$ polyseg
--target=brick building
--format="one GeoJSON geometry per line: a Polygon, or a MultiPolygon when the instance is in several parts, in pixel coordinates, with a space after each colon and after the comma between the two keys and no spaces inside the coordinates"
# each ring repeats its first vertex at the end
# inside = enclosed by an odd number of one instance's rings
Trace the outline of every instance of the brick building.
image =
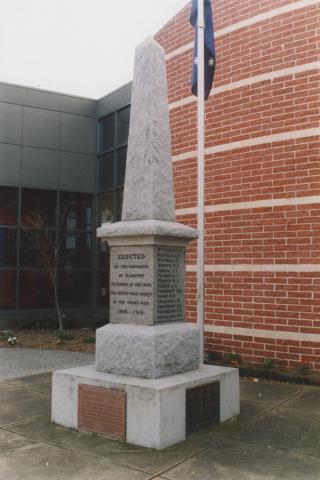
{"type": "MultiPolygon", "coordinates": [[[[319,45],[320,2],[315,0],[213,0],[217,62],[214,88],[206,106],[205,208],[206,215],[205,248],[205,317],[206,349],[221,356],[235,352],[246,362],[262,364],[267,358],[273,358],[276,364],[293,369],[305,361],[313,370],[320,370],[320,169],[319,45]]],[[[197,167],[196,160],[196,100],[190,93],[193,31],[189,24],[190,6],[187,6],[157,34],[156,38],[166,50],[172,137],[172,149],[178,221],[196,226],[197,167]]],[[[196,244],[188,250],[188,320],[196,320],[196,244]]]]}
{"type": "MultiPolygon", "coordinates": [[[[239,354],[244,362],[262,364],[269,357],[284,368],[295,368],[305,362],[314,370],[320,371],[320,147],[319,21],[320,0],[213,0],[217,62],[214,89],[206,104],[206,152],[205,175],[206,230],[205,234],[206,306],[205,314],[206,350],[220,356],[239,354]]],[[[59,286],[63,311],[71,315],[83,314],[90,319],[99,312],[105,317],[107,298],[106,253],[96,239],[95,230],[101,223],[120,219],[130,105],[131,85],[126,86],[98,101],[0,84],[0,325],[9,326],[17,319],[34,317],[35,312],[47,315],[53,309],[53,300],[43,279],[45,268],[23,239],[29,228],[24,214],[35,210],[43,197],[48,199],[49,210],[43,213],[53,235],[64,235],[65,240],[59,263],[59,286]],[[64,225],[58,224],[63,207],[70,221],[64,225]]],[[[193,31],[189,24],[190,5],[186,5],[155,37],[166,48],[177,220],[192,226],[197,224],[196,100],[190,93],[193,31]]],[[[187,271],[187,320],[196,321],[196,243],[188,249],[187,271]]],[[[33,230],[35,237],[42,234],[33,230]]]]}

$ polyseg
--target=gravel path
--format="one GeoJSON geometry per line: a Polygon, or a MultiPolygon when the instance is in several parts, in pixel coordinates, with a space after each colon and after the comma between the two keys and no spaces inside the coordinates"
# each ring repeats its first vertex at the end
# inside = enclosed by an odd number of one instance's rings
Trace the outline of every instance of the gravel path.
{"type": "Polygon", "coordinates": [[[95,356],[91,354],[75,352],[50,350],[44,350],[12,348],[0,348],[0,380],[15,378],[30,375],[53,371],[54,370],[74,367],[84,365],[93,364],[95,360],[95,356]]]}

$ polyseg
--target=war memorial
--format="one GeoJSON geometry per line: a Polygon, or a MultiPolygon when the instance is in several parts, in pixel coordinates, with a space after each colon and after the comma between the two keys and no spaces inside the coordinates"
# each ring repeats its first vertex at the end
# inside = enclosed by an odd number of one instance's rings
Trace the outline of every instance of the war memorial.
{"type": "Polygon", "coordinates": [[[98,230],[98,236],[109,245],[111,253],[110,268],[110,323],[96,331],[96,365],[54,372],[53,378],[52,422],[68,427],[97,433],[138,445],[154,448],[160,450],[186,439],[188,434],[224,421],[239,414],[239,377],[237,369],[214,366],[200,365],[200,343],[198,326],[184,322],[185,298],[185,248],[188,243],[199,236],[196,230],[175,221],[165,56],[162,48],[154,39],[147,39],[136,51],[129,139],[122,220],[113,224],[103,225],[98,230]]]}

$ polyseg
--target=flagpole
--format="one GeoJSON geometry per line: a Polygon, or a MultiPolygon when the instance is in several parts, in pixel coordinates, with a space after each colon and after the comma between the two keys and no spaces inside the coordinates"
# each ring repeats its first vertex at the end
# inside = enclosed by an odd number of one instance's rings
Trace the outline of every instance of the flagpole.
{"type": "Polygon", "coordinates": [[[198,0],[198,49],[197,53],[198,63],[197,73],[198,77],[197,81],[198,95],[198,112],[197,116],[198,126],[198,228],[199,232],[198,245],[198,264],[197,269],[198,273],[197,286],[197,313],[198,325],[200,332],[200,363],[204,364],[204,305],[205,301],[204,294],[204,228],[205,224],[204,211],[204,161],[205,155],[204,108],[204,19],[204,0],[198,0]]]}

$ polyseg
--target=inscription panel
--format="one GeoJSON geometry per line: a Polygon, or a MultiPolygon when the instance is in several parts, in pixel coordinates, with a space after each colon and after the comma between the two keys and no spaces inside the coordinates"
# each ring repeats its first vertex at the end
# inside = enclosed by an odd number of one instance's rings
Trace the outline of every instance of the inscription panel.
{"type": "Polygon", "coordinates": [[[157,256],[158,277],[157,308],[157,323],[172,322],[177,322],[184,321],[184,301],[185,279],[185,252],[184,248],[174,247],[158,247],[157,256]]]}
{"type": "Polygon", "coordinates": [[[220,382],[216,382],[186,390],[186,434],[188,435],[211,427],[220,423],[220,382]]]}
{"type": "Polygon", "coordinates": [[[85,430],[121,440],[125,440],[126,436],[126,392],[80,384],[78,388],[78,427],[85,430]]]}
{"type": "Polygon", "coordinates": [[[143,324],[147,324],[151,325],[153,322],[153,246],[121,246],[111,248],[111,267],[110,290],[110,323],[143,324]]]}

